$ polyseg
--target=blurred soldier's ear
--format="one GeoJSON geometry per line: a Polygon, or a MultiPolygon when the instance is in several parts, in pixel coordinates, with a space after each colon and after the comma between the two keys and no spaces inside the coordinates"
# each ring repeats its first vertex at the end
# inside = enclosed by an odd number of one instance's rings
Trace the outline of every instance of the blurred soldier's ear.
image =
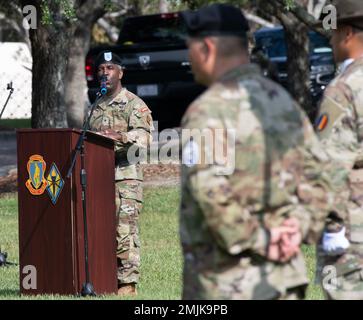
{"type": "Polygon", "coordinates": [[[207,42],[208,41],[207,39],[209,38],[204,38],[202,41],[202,45],[201,50],[203,53],[203,54],[207,55],[209,54],[209,50],[207,42]]]}
{"type": "Polygon", "coordinates": [[[216,54],[217,52],[217,40],[211,37],[207,37],[203,39],[203,48],[202,46],[203,53],[204,53],[208,56],[212,53],[216,54]]]}
{"type": "Polygon", "coordinates": [[[344,35],[346,40],[349,40],[353,38],[355,33],[354,34],[354,29],[353,27],[349,25],[345,25],[343,28],[344,35]]]}

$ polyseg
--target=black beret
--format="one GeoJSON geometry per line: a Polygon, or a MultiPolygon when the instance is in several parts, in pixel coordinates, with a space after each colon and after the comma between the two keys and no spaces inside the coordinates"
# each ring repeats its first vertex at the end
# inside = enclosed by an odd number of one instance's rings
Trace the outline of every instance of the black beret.
{"type": "Polygon", "coordinates": [[[103,63],[107,63],[112,62],[110,63],[116,64],[122,66],[122,62],[121,58],[117,55],[109,51],[102,51],[97,57],[95,61],[95,68],[97,69],[99,65],[103,63]]]}
{"type": "Polygon", "coordinates": [[[236,36],[246,36],[246,32],[249,31],[249,25],[241,10],[231,5],[225,4],[213,4],[208,6],[203,7],[196,11],[192,11],[188,10],[181,13],[182,17],[186,24],[188,34],[192,37],[205,36],[221,36],[225,35],[236,36]]]}

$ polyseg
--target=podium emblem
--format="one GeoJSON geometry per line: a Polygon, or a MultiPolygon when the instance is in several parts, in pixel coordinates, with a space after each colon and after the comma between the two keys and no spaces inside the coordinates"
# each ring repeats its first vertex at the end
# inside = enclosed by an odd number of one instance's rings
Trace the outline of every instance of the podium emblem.
{"type": "Polygon", "coordinates": [[[45,178],[44,177],[45,170],[46,168],[46,164],[42,156],[38,155],[32,155],[29,159],[28,163],[27,164],[27,170],[29,175],[29,179],[27,180],[25,184],[27,188],[32,195],[39,195],[43,194],[47,186],[47,182],[45,178]]]}
{"type": "Polygon", "coordinates": [[[47,185],[48,183],[47,190],[53,204],[56,204],[57,201],[64,184],[64,180],[63,180],[57,167],[55,163],[53,163],[48,174],[47,179],[47,185]]]}

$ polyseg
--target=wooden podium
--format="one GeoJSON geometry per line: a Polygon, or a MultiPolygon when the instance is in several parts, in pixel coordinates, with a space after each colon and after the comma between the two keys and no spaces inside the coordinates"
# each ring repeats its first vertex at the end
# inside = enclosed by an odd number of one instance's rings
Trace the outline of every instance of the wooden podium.
{"type": "MultiPolygon", "coordinates": [[[[79,153],[71,177],[66,177],[77,142],[81,131],[69,129],[26,129],[17,131],[18,179],[19,227],[20,294],[62,294],[79,295],[86,280],[84,242],[84,226],[82,204],[82,191],[80,179],[81,161],[79,153]],[[36,270],[36,282],[32,276],[32,270],[36,270]]],[[[106,294],[117,293],[116,228],[114,172],[114,146],[112,140],[93,133],[87,132],[85,144],[85,166],[87,174],[87,199],[88,254],[90,281],[93,285],[96,294],[106,294]]]]}

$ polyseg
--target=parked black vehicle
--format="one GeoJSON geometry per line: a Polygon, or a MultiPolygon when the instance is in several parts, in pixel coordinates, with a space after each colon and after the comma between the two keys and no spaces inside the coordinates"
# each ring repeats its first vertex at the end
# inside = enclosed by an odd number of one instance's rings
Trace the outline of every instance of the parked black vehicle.
{"type": "Polygon", "coordinates": [[[179,126],[181,118],[189,104],[205,89],[205,88],[195,83],[188,60],[188,51],[185,43],[186,37],[186,30],[181,18],[178,13],[169,13],[126,18],[124,22],[120,33],[117,45],[113,46],[100,46],[91,49],[86,58],[86,73],[90,100],[94,101],[98,86],[96,75],[93,64],[99,52],[109,50],[119,55],[123,60],[125,71],[122,81],[123,86],[143,99],[153,112],[153,119],[159,121],[159,128],[179,126]]]}
{"type": "MultiPolygon", "coordinates": [[[[124,87],[138,95],[145,101],[152,111],[154,120],[158,121],[159,129],[178,126],[183,115],[188,106],[205,88],[195,83],[188,59],[188,51],[185,43],[187,32],[179,13],[167,13],[126,18],[121,29],[117,44],[112,46],[99,46],[91,49],[88,53],[86,59],[86,74],[90,101],[94,101],[95,95],[99,88],[94,67],[94,60],[101,51],[108,50],[118,54],[122,58],[125,69],[124,77],[122,81],[124,87]]],[[[333,79],[335,72],[332,51],[327,39],[314,32],[310,32],[310,50],[311,92],[315,106],[319,100],[326,86],[333,79]]],[[[287,87],[287,58],[284,31],[282,27],[262,28],[255,33],[256,47],[262,49],[264,53],[276,68],[277,76],[272,78],[280,82],[283,86],[287,87]]]]}
{"type": "MultiPolygon", "coordinates": [[[[321,98],[324,91],[329,82],[334,78],[336,69],[333,56],[332,50],[330,45],[328,39],[317,33],[312,31],[309,32],[310,46],[310,89],[314,105],[316,106],[321,98]]],[[[263,28],[254,33],[255,37],[256,47],[261,48],[270,61],[276,66],[278,74],[278,80],[283,86],[287,88],[288,79],[287,78],[287,51],[284,31],[282,27],[278,27],[274,28],[263,28]]]]}

